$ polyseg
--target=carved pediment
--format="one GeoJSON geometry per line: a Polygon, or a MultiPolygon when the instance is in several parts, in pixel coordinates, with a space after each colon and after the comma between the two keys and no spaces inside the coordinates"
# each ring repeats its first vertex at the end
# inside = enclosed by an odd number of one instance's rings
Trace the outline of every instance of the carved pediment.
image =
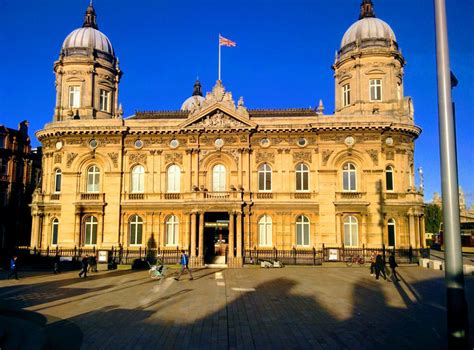
{"type": "Polygon", "coordinates": [[[226,91],[220,80],[218,81],[211,91],[207,93],[205,99],[201,102],[193,107],[188,116],[187,121],[180,125],[181,128],[251,128],[257,126],[249,120],[249,114],[244,104],[242,96],[239,101],[236,107],[231,92],[226,91]]]}

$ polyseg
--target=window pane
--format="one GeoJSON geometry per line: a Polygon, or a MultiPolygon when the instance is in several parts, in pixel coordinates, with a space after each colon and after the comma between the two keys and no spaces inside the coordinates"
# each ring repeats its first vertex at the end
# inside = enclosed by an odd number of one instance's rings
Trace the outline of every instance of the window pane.
{"type": "Polygon", "coordinates": [[[343,190],[347,191],[347,190],[351,189],[349,187],[349,174],[346,172],[344,172],[343,175],[343,190]]]}
{"type": "Polygon", "coordinates": [[[297,245],[302,245],[302,235],[303,237],[302,229],[302,225],[301,223],[297,223],[297,245]]]}
{"type": "Polygon", "coordinates": [[[52,237],[51,244],[53,245],[57,245],[58,241],[58,232],[59,224],[58,220],[54,220],[52,224],[52,237]]]}
{"type": "Polygon", "coordinates": [[[393,172],[391,171],[387,171],[386,174],[386,190],[388,191],[392,191],[394,189],[393,182],[393,172]]]}
{"type": "Polygon", "coordinates": [[[304,245],[309,245],[309,224],[307,223],[305,223],[304,228],[304,245]]]}
{"type": "Polygon", "coordinates": [[[266,177],[265,190],[266,190],[270,191],[271,189],[271,172],[267,172],[266,177]]]}
{"type": "Polygon", "coordinates": [[[265,190],[265,176],[264,172],[259,172],[259,190],[265,190]]]}
{"type": "Polygon", "coordinates": [[[61,172],[59,171],[56,172],[55,181],[55,192],[60,192],[61,190],[61,172]]]}
{"type": "Polygon", "coordinates": [[[350,189],[351,191],[355,191],[356,189],[356,174],[355,172],[351,172],[350,175],[350,189]]]}
{"type": "Polygon", "coordinates": [[[309,189],[309,184],[308,177],[309,177],[307,172],[306,171],[303,175],[303,186],[302,190],[306,190],[305,191],[309,189]]]}
{"type": "Polygon", "coordinates": [[[297,191],[302,190],[302,178],[301,173],[302,172],[298,171],[296,173],[296,189],[297,191]]]}

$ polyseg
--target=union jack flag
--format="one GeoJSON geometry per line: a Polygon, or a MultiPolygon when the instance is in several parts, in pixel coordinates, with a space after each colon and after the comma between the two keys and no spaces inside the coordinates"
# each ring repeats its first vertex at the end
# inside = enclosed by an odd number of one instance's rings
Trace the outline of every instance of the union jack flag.
{"type": "Polygon", "coordinates": [[[225,38],[219,34],[219,44],[220,46],[235,47],[237,43],[229,39],[225,38]]]}

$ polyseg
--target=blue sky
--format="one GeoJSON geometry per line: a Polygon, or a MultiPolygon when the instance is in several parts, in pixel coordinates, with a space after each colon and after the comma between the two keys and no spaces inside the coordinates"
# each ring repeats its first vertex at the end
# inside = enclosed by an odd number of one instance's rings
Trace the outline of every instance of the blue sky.
{"type": "MultiPolygon", "coordinates": [[[[217,78],[218,32],[237,42],[237,48],[222,48],[222,80],[227,89],[233,92],[234,98],[244,96],[248,108],[282,108],[315,106],[322,98],[328,115],[334,110],[334,81],[331,65],[345,30],[358,18],[360,0],[229,0],[223,1],[153,0],[94,0],[94,6],[98,15],[99,29],[110,38],[124,73],[120,87],[120,98],[126,117],[138,110],[176,110],[191,93],[195,78],[199,75],[204,91],[210,90],[217,78]]],[[[15,128],[20,120],[29,119],[34,146],[39,144],[33,134],[52,118],[55,97],[53,63],[58,57],[63,40],[73,30],[81,26],[88,0],[0,0],[0,123],[15,128]]],[[[434,191],[440,191],[435,45],[433,0],[374,0],[376,15],[392,26],[407,63],[405,70],[405,94],[414,98],[416,123],[424,130],[416,144],[415,167],[423,167],[425,178],[425,200],[430,201],[434,191]]],[[[451,67],[460,82],[453,92],[456,110],[459,181],[470,203],[474,203],[474,143],[473,139],[474,93],[473,87],[474,75],[474,0],[447,0],[451,67]]]]}

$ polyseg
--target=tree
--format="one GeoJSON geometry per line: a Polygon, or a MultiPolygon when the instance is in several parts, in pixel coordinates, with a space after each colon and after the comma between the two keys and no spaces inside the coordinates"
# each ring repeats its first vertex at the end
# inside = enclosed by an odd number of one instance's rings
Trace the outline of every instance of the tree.
{"type": "Polygon", "coordinates": [[[440,225],[442,221],[442,210],[438,205],[434,204],[427,204],[425,207],[424,213],[425,221],[425,228],[426,232],[431,233],[438,233],[440,228],[440,225]]]}

